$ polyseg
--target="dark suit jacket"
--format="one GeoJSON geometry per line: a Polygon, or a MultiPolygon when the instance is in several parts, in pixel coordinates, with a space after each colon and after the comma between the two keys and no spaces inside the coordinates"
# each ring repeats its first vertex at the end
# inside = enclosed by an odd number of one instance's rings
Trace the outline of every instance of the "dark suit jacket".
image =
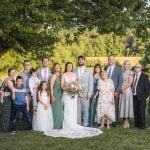
{"type": "Polygon", "coordinates": [[[144,100],[148,98],[149,94],[150,87],[149,86],[149,80],[147,75],[142,72],[138,81],[136,89],[136,93],[139,100],[144,100]]]}

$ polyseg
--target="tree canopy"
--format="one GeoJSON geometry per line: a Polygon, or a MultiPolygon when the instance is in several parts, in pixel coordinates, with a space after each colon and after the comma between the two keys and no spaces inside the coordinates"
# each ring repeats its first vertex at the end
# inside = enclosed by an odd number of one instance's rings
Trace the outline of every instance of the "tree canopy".
{"type": "Polygon", "coordinates": [[[128,29],[135,29],[137,36],[147,39],[149,35],[150,23],[150,11],[147,5],[147,0],[96,0],[22,0],[1,0],[0,11],[0,56],[6,52],[12,49],[22,53],[26,53],[30,51],[37,51],[40,56],[43,52],[43,55],[48,53],[46,50],[52,49],[54,43],[58,40],[57,35],[59,31],[68,29],[76,27],[78,31],[79,30],[78,34],[87,29],[87,28],[91,30],[95,27],[99,33],[109,33],[113,32],[119,35],[125,34],[128,29]]]}

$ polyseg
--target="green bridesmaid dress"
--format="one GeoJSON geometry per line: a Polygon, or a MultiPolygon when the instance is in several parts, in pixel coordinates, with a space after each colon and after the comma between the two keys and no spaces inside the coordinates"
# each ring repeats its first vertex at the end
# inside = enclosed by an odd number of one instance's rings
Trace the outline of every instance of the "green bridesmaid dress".
{"type": "Polygon", "coordinates": [[[53,93],[55,98],[55,101],[52,105],[53,116],[54,122],[54,129],[61,129],[63,125],[63,111],[62,96],[63,92],[61,88],[61,77],[60,75],[58,76],[57,77],[55,81],[53,89],[53,93]]]}

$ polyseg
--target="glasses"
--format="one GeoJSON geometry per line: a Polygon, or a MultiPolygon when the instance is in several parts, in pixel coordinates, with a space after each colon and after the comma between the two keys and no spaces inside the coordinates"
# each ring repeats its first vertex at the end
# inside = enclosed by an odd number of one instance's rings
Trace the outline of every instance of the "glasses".
{"type": "Polygon", "coordinates": [[[143,67],[137,66],[134,67],[137,68],[141,68],[143,67]]]}

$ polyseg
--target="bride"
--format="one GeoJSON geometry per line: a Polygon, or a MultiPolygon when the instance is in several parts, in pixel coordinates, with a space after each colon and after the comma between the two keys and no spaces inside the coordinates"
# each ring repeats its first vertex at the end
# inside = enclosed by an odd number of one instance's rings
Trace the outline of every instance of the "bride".
{"type": "Polygon", "coordinates": [[[57,137],[75,138],[79,138],[90,137],[98,135],[102,133],[102,131],[98,129],[94,128],[84,127],[77,124],[77,95],[73,96],[68,92],[65,90],[65,86],[70,84],[71,83],[76,81],[76,77],[75,73],[71,72],[73,71],[73,65],[71,62],[67,62],[65,68],[65,73],[62,75],[61,84],[62,89],[64,90],[63,95],[62,101],[64,105],[64,113],[63,128],[58,130],[52,130],[44,132],[44,135],[48,136],[57,137]]]}

